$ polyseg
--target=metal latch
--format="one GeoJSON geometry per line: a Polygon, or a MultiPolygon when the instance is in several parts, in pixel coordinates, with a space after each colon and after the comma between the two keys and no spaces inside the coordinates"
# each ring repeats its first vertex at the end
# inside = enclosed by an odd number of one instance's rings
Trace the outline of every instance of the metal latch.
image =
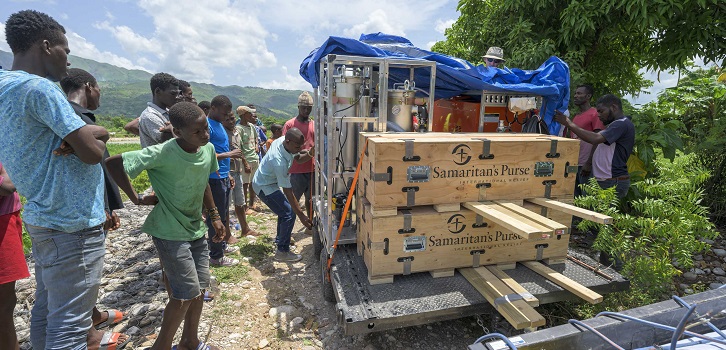
{"type": "Polygon", "coordinates": [[[407,169],[407,181],[412,183],[427,182],[430,180],[431,172],[431,166],[416,166],[409,166],[407,169]]]}
{"type": "Polygon", "coordinates": [[[407,275],[411,274],[411,263],[414,259],[413,255],[408,257],[401,257],[396,260],[404,264],[403,269],[403,275],[407,275]]]}
{"type": "Polygon", "coordinates": [[[488,225],[487,223],[483,221],[483,216],[477,214],[476,216],[476,220],[475,224],[472,225],[472,228],[476,228],[487,227],[488,225]]]}
{"type": "Polygon", "coordinates": [[[426,236],[411,236],[404,239],[403,250],[405,252],[418,252],[426,250],[426,236]]]}
{"type": "Polygon", "coordinates": [[[412,215],[410,211],[408,210],[400,210],[403,215],[403,228],[398,230],[399,235],[400,234],[407,234],[416,232],[415,228],[412,228],[412,215]]]}
{"type": "Polygon", "coordinates": [[[565,170],[564,177],[566,178],[570,175],[568,174],[577,173],[579,169],[579,166],[577,165],[570,165],[569,160],[565,165],[565,170]]]}
{"type": "Polygon", "coordinates": [[[548,244],[538,244],[534,246],[537,249],[536,258],[535,260],[542,260],[543,258],[543,250],[548,247],[548,244]]]}
{"type": "Polygon", "coordinates": [[[391,166],[387,167],[386,172],[384,173],[374,173],[372,167],[372,163],[370,166],[370,172],[372,180],[377,182],[381,181],[385,181],[388,185],[392,184],[392,172],[393,168],[391,166]]]}
{"type": "Polygon", "coordinates": [[[553,175],[554,173],[554,162],[536,162],[535,165],[534,176],[537,177],[548,177],[553,175]]]}
{"type": "Polygon", "coordinates": [[[405,154],[403,158],[403,161],[418,161],[422,158],[419,156],[414,155],[413,150],[414,152],[414,139],[402,139],[405,143],[405,154]]]}
{"type": "Polygon", "coordinates": [[[476,138],[473,140],[478,140],[482,141],[483,146],[482,151],[478,158],[481,160],[488,159],[493,159],[494,155],[490,153],[491,140],[484,138],[476,138]]]}
{"type": "Polygon", "coordinates": [[[558,153],[557,152],[557,142],[559,142],[555,139],[550,139],[551,143],[551,145],[550,152],[546,154],[546,157],[549,158],[559,158],[560,154],[558,153]]]}
{"type": "Polygon", "coordinates": [[[472,267],[476,267],[475,268],[480,266],[480,256],[485,253],[485,250],[481,249],[483,250],[474,250],[470,251],[470,255],[472,255],[472,267]]]}
{"type": "Polygon", "coordinates": [[[551,186],[557,183],[557,181],[555,180],[547,180],[542,182],[542,183],[545,187],[545,191],[544,196],[546,198],[551,198],[551,186]]]}
{"type": "Polygon", "coordinates": [[[476,183],[476,188],[479,189],[479,194],[478,198],[480,201],[486,199],[486,189],[491,187],[492,186],[491,183],[478,183],[477,185],[476,183]]]}
{"type": "Polygon", "coordinates": [[[407,195],[407,207],[411,207],[415,206],[415,192],[419,191],[419,187],[417,186],[413,186],[409,187],[403,187],[401,192],[405,192],[407,195]]]}

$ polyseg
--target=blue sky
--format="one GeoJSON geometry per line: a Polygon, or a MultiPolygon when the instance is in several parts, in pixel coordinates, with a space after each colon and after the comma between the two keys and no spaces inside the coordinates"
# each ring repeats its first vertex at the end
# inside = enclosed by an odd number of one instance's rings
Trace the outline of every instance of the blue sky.
{"type": "MultiPolygon", "coordinates": [[[[416,46],[427,49],[437,41],[444,39],[444,32],[458,17],[457,0],[380,1],[376,0],[318,0],[298,2],[282,0],[36,0],[4,0],[0,12],[0,33],[4,39],[4,23],[9,15],[20,10],[33,9],[49,14],[65,26],[72,54],[127,68],[141,69],[151,72],[167,72],[185,80],[223,85],[257,86],[269,88],[310,90],[311,86],[298,75],[299,65],[309,52],[320,45],[330,36],[358,37],[363,33],[382,32],[406,37],[416,46]]],[[[647,78],[654,81],[654,86],[648,89],[652,94],[645,93],[636,98],[628,96],[633,103],[645,103],[655,98],[657,92],[676,83],[677,76],[663,72],[658,82],[656,72],[644,72],[647,78]]],[[[10,51],[5,41],[0,39],[0,49],[10,51]]]]}
{"type": "MultiPolygon", "coordinates": [[[[266,88],[299,89],[310,90],[311,86],[298,75],[299,65],[309,52],[320,45],[330,36],[343,36],[357,39],[361,33],[382,32],[405,36],[418,47],[429,48],[437,41],[444,39],[444,31],[458,16],[455,0],[382,1],[370,0],[326,0],[301,2],[281,0],[108,0],[104,1],[74,0],[4,0],[0,12],[0,31],[4,40],[4,24],[10,14],[25,9],[32,9],[49,14],[66,27],[71,54],[127,68],[143,69],[152,72],[165,71],[185,80],[223,85],[258,86],[266,88]]],[[[0,39],[0,49],[10,51],[5,41],[0,39]]]]}

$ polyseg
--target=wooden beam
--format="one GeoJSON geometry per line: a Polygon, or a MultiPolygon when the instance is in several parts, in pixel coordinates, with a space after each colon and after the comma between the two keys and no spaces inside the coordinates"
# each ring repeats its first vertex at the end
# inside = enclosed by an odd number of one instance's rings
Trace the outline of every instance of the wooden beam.
{"type": "Polygon", "coordinates": [[[490,272],[498,278],[516,293],[520,294],[523,298],[530,306],[535,307],[540,306],[539,300],[530,293],[523,287],[506,273],[498,267],[493,265],[487,266],[486,267],[490,272]]]}
{"type": "Polygon", "coordinates": [[[461,207],[460,203],[455,203],[451,204],[434,204],[433,207],[437,212],[449,212],[460,211],[461,207]]]}
{"type": "Polygon", "coordinates": [[[463,206],[472,211],[482,216],[486,220],[494,222],[508,230],[524,238],[530,239],[537,238],[541,238],[542,234],[551,234],[551,232],[541,228],[537,228],[527,224],[516,218],[506,214],[501,211],[496,209],[497,205],[491,202],[465,202],[463,206]]]}
{"type": "Polygon", "coordinates": [[[569,291],[592,304],[596,304],[602,302],[603,298],[601,295],[583,286],[571,279],[536,261],[526,261],[521,263],[528,268],[546,278],[561,287],[569,291]]]}
{"type": "Polygon", "coordinates": [[[515,329],[523,329],[543,326],[546,322],[544,318],[522,299],[511,300],[516,294],[485,267],[469,268],[459,269],[459,271],[508,321],[515,329]]]}
{"type": "Polygon", "coordinates": [[[612,224],[612,217],[599,213],[554,200],[545,198],[528,198],[530,199],[525,199],[525,201],[563,212],[580,217],[584,219],[602,224],[612,224]]]}
{"type": "Polygon", "coordinates": [[[565,225],[557,222],[539,214],[529,210],[519,205],[513,203],[500,201],[495,201],[495,203],[519,215],[526,217],[535,222],[552,230],[556,234],[564,234],[568,233],[568,227],[565,225]]]}

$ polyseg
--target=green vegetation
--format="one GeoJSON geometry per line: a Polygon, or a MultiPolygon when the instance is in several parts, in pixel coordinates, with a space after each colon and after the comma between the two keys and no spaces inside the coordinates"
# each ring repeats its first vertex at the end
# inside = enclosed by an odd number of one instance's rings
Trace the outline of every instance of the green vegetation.
{"type": "Polygon", "coordinates": [[[726,54],[726,45],[723,40],[726,34],[722,19],[726,16],[726,7],[720,0],[672,0],[650,1],[614,0],[552,1],[528,0],[460,0],[457,8],[461,14],[452,27],[445,31],[446,40],[435,44],[432,50],[479,63],[489,46],[504,47],[507,66],[533,70],[552,55],[559,56],[570,66],[572,84],[591,82],[600,94],[607,92],[636,94],[652,84],[639,73],[642,67],[661,70],[681,67],[698,56],[709,62],[722,62],[726,54]]]}
{"type": "Polygon", "coordinates": [[[264,235],[259,237],[253,242],[248,241],[240,244],[240,253],[244,256],[249,257],[251,263],[257,263],[263,260],[272,253],[276,250],[273,239],[266,235],[264,235]]]}
{"type": "MultiPolygon", "coordinates": [[[[141,148],[140,144],[125,143],[123,144],[107,144],[107,148],[110,155],[114,155],[122,153],[131,151],[140,150],[141,148]]],[[[137,192],[140,193],[148,189],[151,185],[148,175],[146,171],[142,171],[136,178],[131,180],[132,185],[137,192]]],[[[121,191],[124,200],[128,199],[123,191],[121,191]]]]}
{"type": "MultiPolygon", "coordinates": [[[[210,267],[211,272],[216,278],[218,282],[223,283],[237,283],[245,280],[249,272],[247,265],[243,264],[237,264],[239,265],[228,267],[210,267]]],[[[235,258],[239,258],[238,256],[235,258]]]]}

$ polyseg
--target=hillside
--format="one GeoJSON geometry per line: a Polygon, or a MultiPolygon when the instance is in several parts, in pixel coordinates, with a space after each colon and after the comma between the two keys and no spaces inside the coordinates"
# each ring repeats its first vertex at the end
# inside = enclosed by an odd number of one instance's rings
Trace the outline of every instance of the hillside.
{"type": "MultiPolygon", "coordinates": [[[[152,74],[141,70],[131,70],[71,55],[69,59],[73,67],[81,68],[88,71],[96,77],[102,89],[101,107],[95,112],[100,116],[120,116],[131,118],[138,116],[151,98],[149,80],[152,74]]],[[[274,90],[255,87],[225,86],[224,87],[210,84],[191,82],[195,97],[198,101],[209,100],[218,95],[226,95],[231,99],[234,106],[252,103],[256,105],[260,114],[281,119],[287,119],[297,115],[297,98],[301,90],[274,90]]],[[[9,68],[12,63],[12,53],[0,50],[0,67],[9,68]]]]}

